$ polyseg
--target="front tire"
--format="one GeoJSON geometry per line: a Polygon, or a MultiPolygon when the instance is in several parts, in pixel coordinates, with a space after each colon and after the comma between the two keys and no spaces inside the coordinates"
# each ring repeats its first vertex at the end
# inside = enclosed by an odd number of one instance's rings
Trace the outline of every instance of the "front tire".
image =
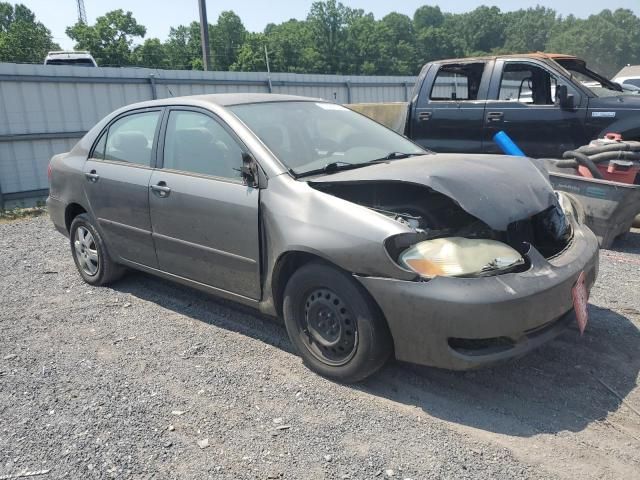
{"type": "Polygon", "coordinates": [[[370,298],[365,290],[350,276],[334,267],[320,262],[312,262],[302,267],[291,276],[285,288],[283,306],[285,325],[290,338],[302,357],[305,364],[312,370],[327,378],[346,383],[358,382],[373,374],[385,364],[392,352],[391,337],[387,326],[377,306],[370,298]]]}
{"type": "Polygon", "coordinates": [[[104,242],[98,231],[94,226],[88,214],[84,213],[76,216],[73,221],[70,228],[70,244],[73,258],[77,268],[81,276],[85,282],[91,285],[98,286],[106,285],[120,278],[124,272],[124,267],[117,264],[111,259],[104,242]]]}

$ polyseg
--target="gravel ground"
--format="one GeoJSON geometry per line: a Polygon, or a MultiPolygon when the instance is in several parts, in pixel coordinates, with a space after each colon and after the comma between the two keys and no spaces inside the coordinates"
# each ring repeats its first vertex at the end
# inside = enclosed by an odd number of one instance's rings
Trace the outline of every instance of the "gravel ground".
{"type": "Polygon", "coordinates": [[[621,479],[640,478],[640,331],[640,230],[632,232],[611,251],[601,251],[601,275],[591,297],[590,322],[583,338],[574,327],[548,345],[522,359],[481,371],[455,373],[391,362],[380,374],[358,386],[341,386],[310,373],[292,351],[283,326],[253,312],[144,274],[132,273],[110,288],[93,288],[83,283],[75,270],[66,240],[54,231],[46,216],[0,224],[0,480],[22,473],[40,473],[39,478],[205,478],[362,479],[366,478],[459,479],[576,478],[621,479]]]}

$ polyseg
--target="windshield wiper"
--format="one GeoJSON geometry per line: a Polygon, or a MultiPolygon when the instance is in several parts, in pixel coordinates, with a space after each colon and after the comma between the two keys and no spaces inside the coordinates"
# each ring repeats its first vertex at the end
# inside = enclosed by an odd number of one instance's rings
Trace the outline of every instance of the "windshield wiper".
{"type": "Polygon", "coordinates": [[[339,171],[348,170],[363,167],[368,165],[368,163],[352,163],[341,161],[335,161],[327,164],[322,168],[301,172],[296,172],[295,174],[296,178],[324,173],[333,173],[339,171]]]}
{"type": "Polygon", "coordinates": [[[387,161],[392,160],[402,159],[414,156],[422,155],[422,153],[413,153],[395,152],[391,152],[383,157],[371,160],[367,163],[374,163],[387,161]]]}

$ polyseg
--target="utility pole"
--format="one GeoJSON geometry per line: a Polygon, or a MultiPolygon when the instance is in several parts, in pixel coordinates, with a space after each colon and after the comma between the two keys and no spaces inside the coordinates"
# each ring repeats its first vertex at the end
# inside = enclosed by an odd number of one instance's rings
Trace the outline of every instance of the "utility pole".
{"type": "Polygon", "coordinates": [[[269,93],[272,93],[272,83],[270,73],[270,69],[268,52],[266,44],[265,43],[264,48],[266,65],[267,69],[268,81],[268,85],[269,93]]]}
{"type": "Polygon", "coordinates": [[[202,46],[203,63],[203,67],[205,71],[210,70],[210,51],[209,40],[208,25],[205,0],[198,0],[199,5],[200,23],[201,42],[202,46]]]}

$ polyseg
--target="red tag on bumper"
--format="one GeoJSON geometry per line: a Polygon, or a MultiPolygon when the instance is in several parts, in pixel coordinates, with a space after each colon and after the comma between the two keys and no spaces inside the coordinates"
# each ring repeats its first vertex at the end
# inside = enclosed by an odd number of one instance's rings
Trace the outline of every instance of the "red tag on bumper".
{"type": "Polygon", "coordinates": [[[581,335],[584,333],[588,320],[588,313],[587,308],[588,298],[588,294],[585,282],[585,274],[583,270],[579,276],[576,283],[572,289],[573,304],[577,322],[581,335]]]}

